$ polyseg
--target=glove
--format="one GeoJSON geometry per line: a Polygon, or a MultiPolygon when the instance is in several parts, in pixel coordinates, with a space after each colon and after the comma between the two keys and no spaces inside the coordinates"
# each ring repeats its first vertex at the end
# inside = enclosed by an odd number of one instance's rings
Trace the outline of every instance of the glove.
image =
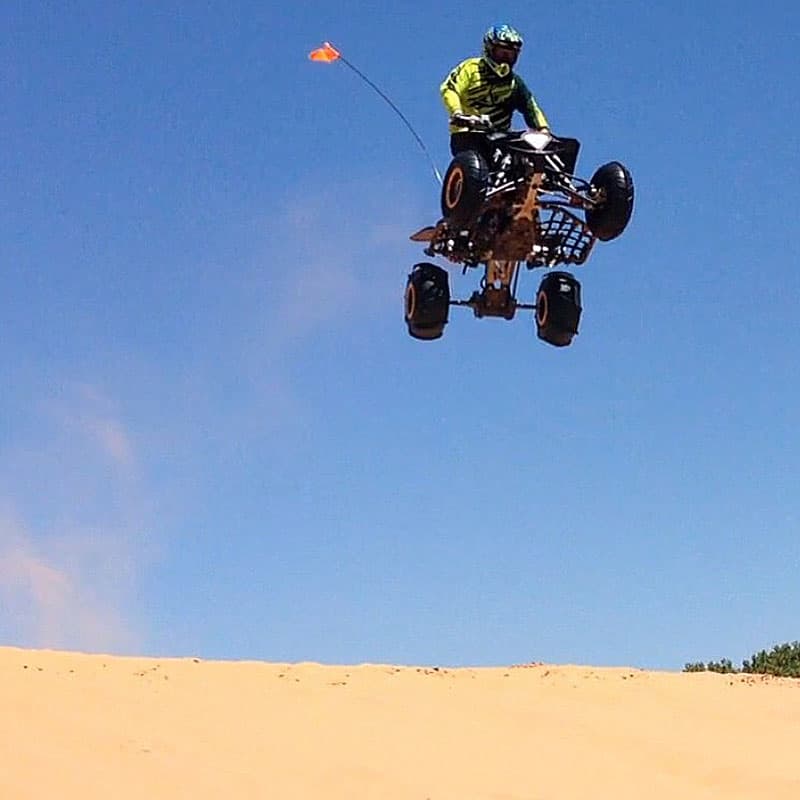
{"type": "Polygon", "coordinates": [[[468,115],[460,112],[456,112],[451,117],[451,123],[455,125],[468,128],[472,130],[486,130],[490,128],[491,124],[488,115],[468,115]]]}

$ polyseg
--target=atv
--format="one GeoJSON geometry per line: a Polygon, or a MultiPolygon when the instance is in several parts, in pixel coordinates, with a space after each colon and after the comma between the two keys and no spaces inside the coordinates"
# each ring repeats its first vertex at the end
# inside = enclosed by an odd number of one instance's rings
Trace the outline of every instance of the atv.
{"type": "Polygon", "coordinates": [[[517,292],[520,270],[584,264],[597,240],[610,242],[624,231],[632,215],[634,191],[631,173],[615,160],[598,168],[589,182],[574,175],[580,145],[577,139],[558,137],[544,131],[490,131],[486,118],[472,118],[475,147],[455,154],[442,181],[440,221],[413,234],[410,240],[426,243],[425,255],[440,256],[463,266],[463,274],[470,268],[483,268],[480,288],[466,300],[451,300],[447,270],[432,263],[416,263],[408,277],[405,293],[405,319],[411,337],[430,341],[442,337],[451,305],[471,307],[476,317],[513,318],[518,309],[534,310],[538,337],[553,346],[568,346],[577,332],[582,309],[580,283],[567,271],[550,271],[541,281],[534,304],[519,302],[517,292]]]}

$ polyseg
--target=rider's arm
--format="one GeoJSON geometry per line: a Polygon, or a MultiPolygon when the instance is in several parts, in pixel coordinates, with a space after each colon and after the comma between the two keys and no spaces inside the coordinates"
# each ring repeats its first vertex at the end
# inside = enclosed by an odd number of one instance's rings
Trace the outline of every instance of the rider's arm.
{"type": "Polygon", "coordinates": [[[516,83],[514,99],[514,108],[523,114],[526,124],[532,128],[537,129],[549,128],[549,123],[544,113],[539,107],[533,95],[524,82],[519,76],[515,76],[516,83]]]}
{"type": "Polygon", "coordinates": [[[440,87],[441,96],[449,115],[451,116],[456,113],[461,113],[463,110],[461,98],[470,84],[472,71],[471,66],[471,62],[475,59],[467,59],[452,70],[440,87]]]}

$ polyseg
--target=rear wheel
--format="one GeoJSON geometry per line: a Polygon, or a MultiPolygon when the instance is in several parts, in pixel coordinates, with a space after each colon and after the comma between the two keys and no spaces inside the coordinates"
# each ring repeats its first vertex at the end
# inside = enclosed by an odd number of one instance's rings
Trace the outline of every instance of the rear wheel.
{"type": "Polygon", "coordinates": [[[410,336],[424,340],[439,339],[448,320],[450,297],[448,273],[442,268],[430,263],[419,263],[414,266],[408,277],[405,292],[405,318],[410,336]]]}
{"type": "Polygon", "coordinates": [[[625,229],[632,215],[634,196],[634,188],[632,176],[625,166],[615,161],[599,167],[590,181],[591,185],[600,192],[601,200],[595,208],[588,209],[586,213],[586,223],[593,234],[602,241],[609,241],[619,236],[625,229]]]}
{"type": "Polygon", "coordinates": [[[484,157],[478,152],[471,150],[464,150],[455,155],[444,177],[441,196],[441,208],[443,217],[454,226],[465,226],[472,222],[477,215],[483,203],[488,176],[488,169],[484,157]]]}
{"type": "Polygon", "coordinates": [[[571,274],[564,272],[550,272],[542,281],[537,293],[535,318],[538,337],[554,346],[561,347],[569,345],[577,333],[582,309],[581,304],[581,285],[571,274]]]}

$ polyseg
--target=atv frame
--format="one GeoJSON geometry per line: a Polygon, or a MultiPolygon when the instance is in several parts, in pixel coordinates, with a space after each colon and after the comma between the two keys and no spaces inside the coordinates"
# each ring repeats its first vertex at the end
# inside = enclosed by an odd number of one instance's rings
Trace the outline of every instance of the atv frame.
{"type": "MultiPolygon", "coordinates": [[[[621,234],[632,212],[633,185],[628,171],[616,161],[599,168],[590,182],[573,174],[580,145],[576,139],[557,138],[543,132],[487,133],[485,152],[465,151],[456,154],[443,180],[441,201],[443,216],[438,223],[415,232],[410,239],[427,245],[424,251],[430,257],[440,256],[463,266],[462,274],[473,268],[484,268],[480,286],[467,300],[450,299],[447,288],[448,305],[470,307],[476,317],[498,317],[512,320],[519,309],[535,311],[539,335],[554,320],[543,317],[543,305],[551,315],[564,304],[556,301],[570,295],[576,304],[577,315],[570,310],[568,326],[549,343],[564,346],[576,334],[580,308],[580,284],[567,272],[552,273],[558,278],[547,283],[557,295],[545,297],[545,278],[533,304],[518,300],[519,277],[523,266],[529,269],[585,264],[597,240],[607,241],[621,234]]],[[[406,318],[412,337],[431,339],[434,329],[414,330],[416,320],[407,303],[406,318]]],[[[428,269],[427,273],[442,290],[442,276],[428,269]]],[[[415,299],[424,296],[417,287],[415,299]]],[[[438,302],[441,311],[441,290],[438,302]]]]}

